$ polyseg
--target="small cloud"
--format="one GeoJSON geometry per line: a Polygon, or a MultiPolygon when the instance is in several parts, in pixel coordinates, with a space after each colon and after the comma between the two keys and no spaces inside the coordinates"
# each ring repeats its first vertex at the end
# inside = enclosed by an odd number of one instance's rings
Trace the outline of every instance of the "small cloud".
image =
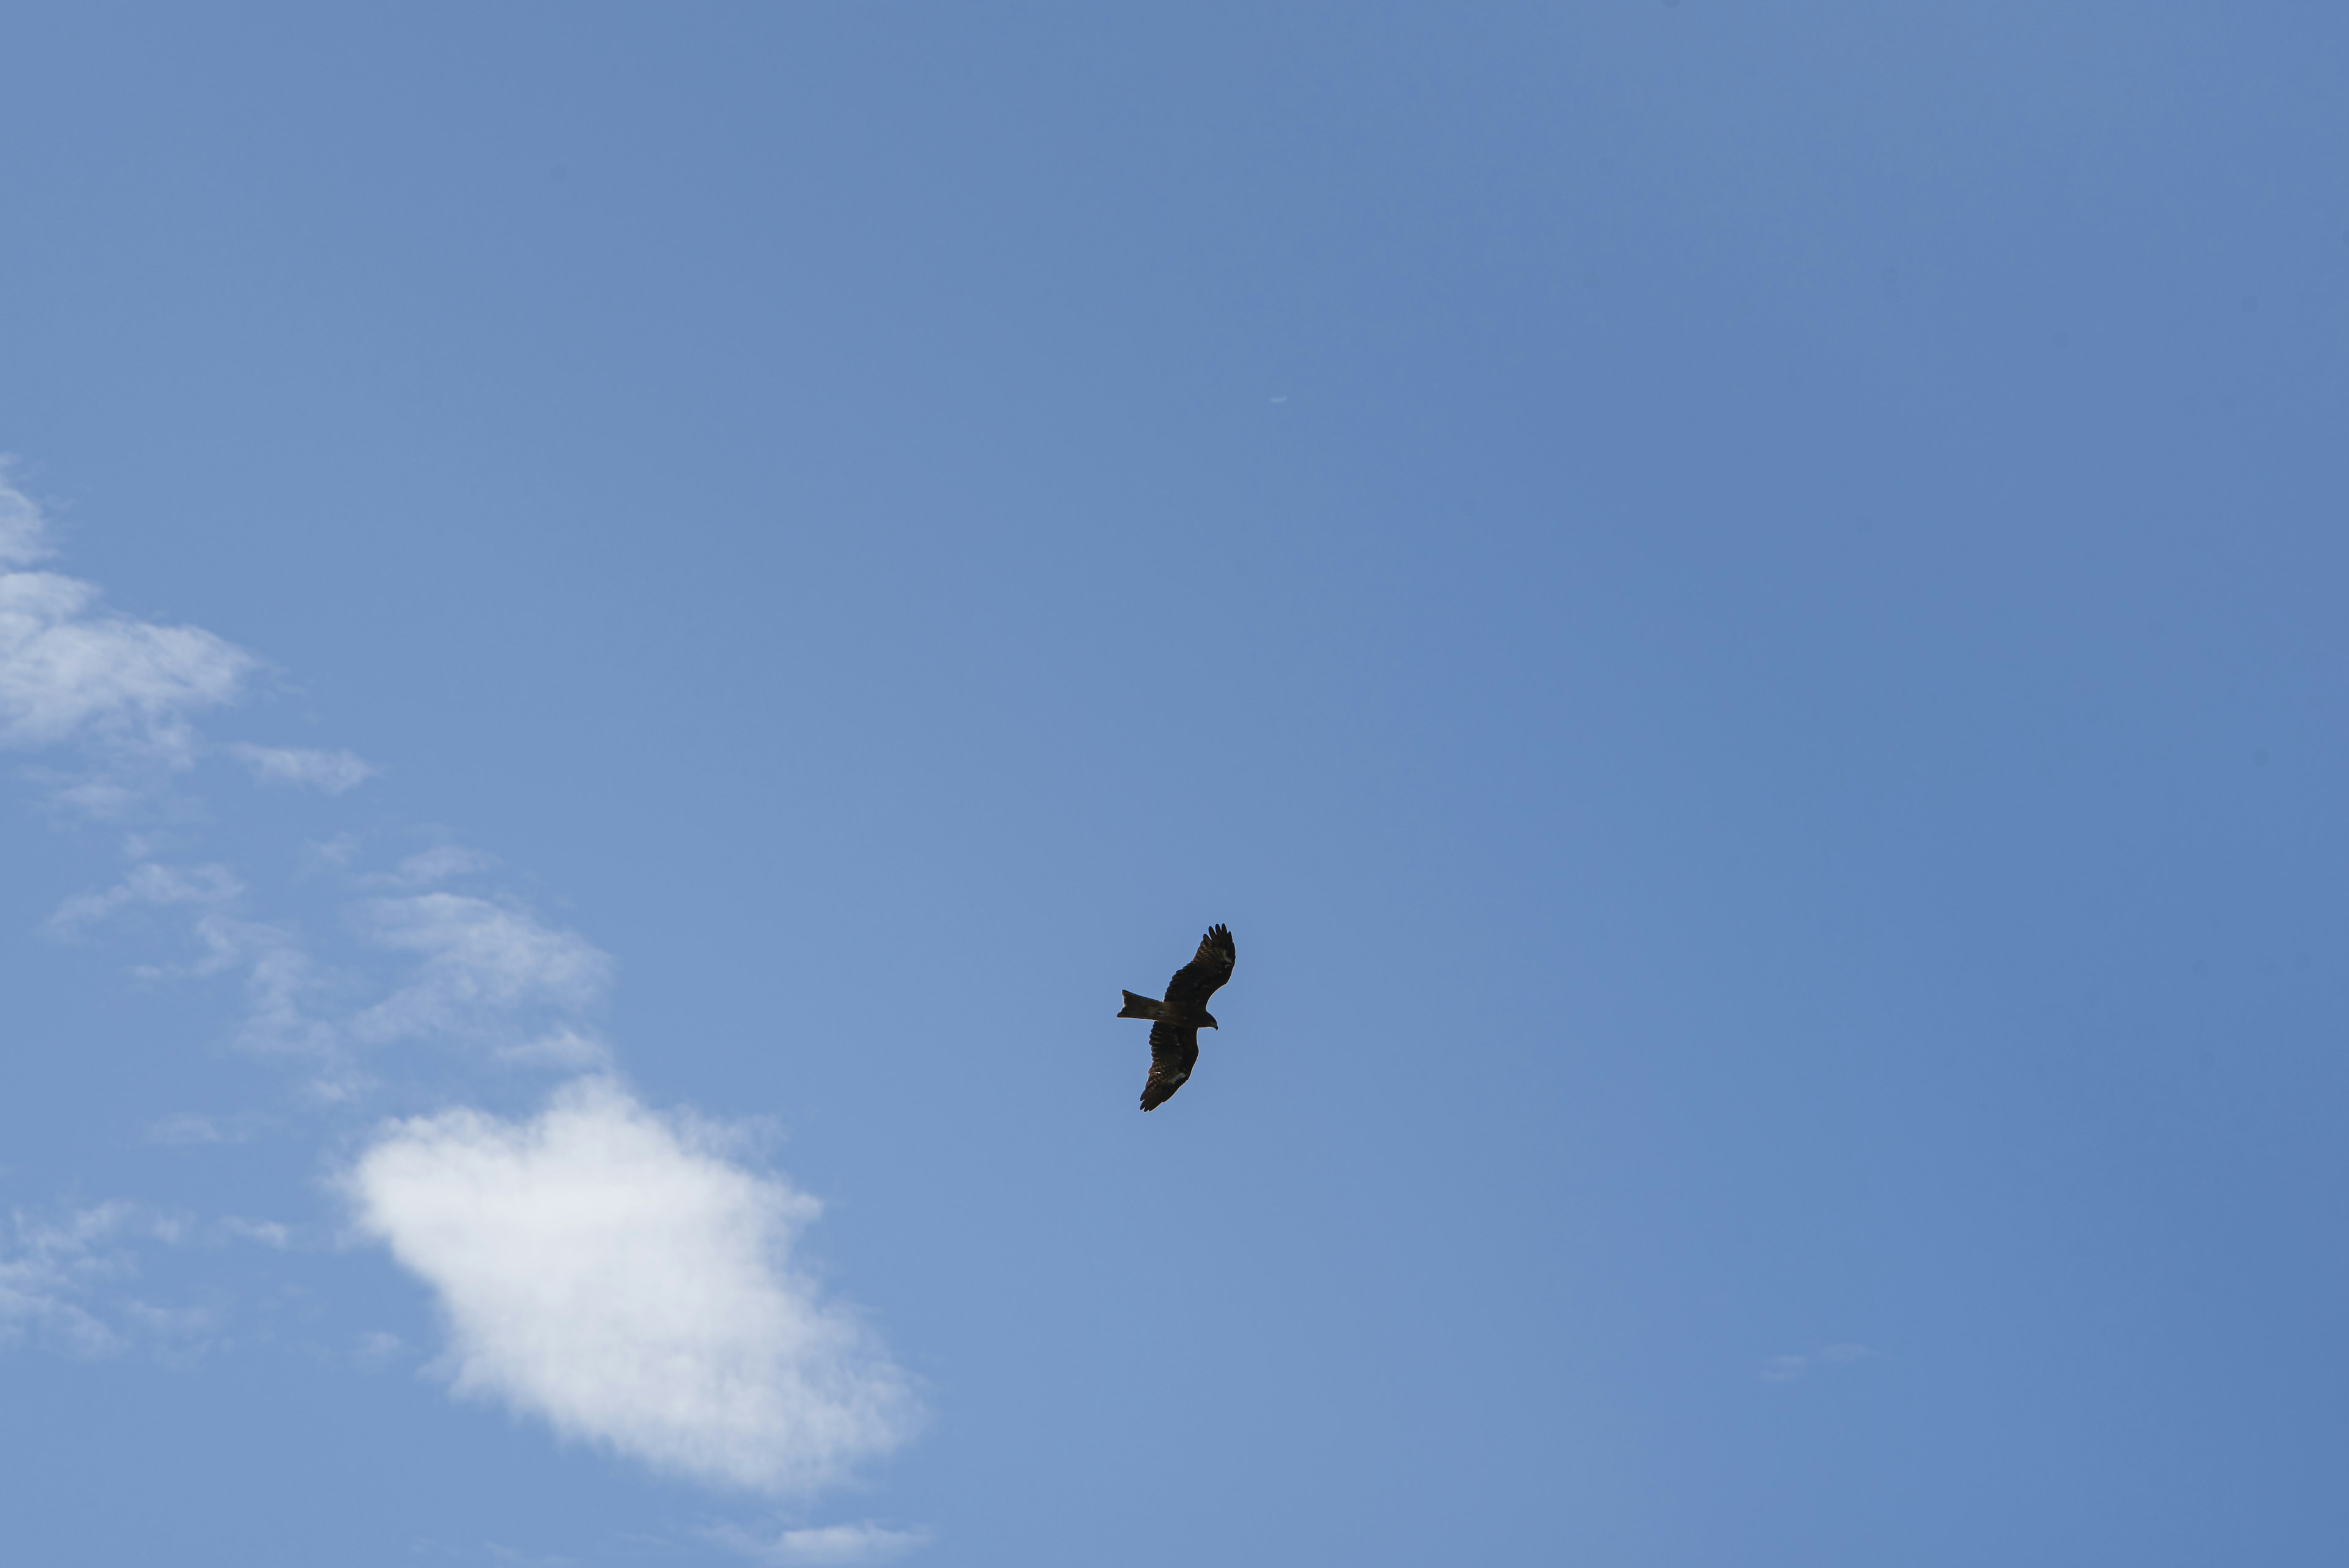
{"type": "Polygon", "coordinates": [[[477,898],[438,892],[364,901],[355,912],[365,935],[376,946],[421,956],[413,980],[354,1019],[352,1031],[360,1039],[378,1042],[436,1035],[479,1040],[509,1033],[531,1012],[576,1013],[599,1002],[610,977],[611,959],[578,934],[543,924],[525,909],[477,898]]]}
{"type": "Polygon", "coordinates": [[[185,1341],[207,1334],[218,1325],[219,1316],[213,1310],[202,1307],[165,1307],[137,1300],[124,1302],[121,1309],[123,1316],[156,1338],[185,1341]]]}
{"type": "Polygon", "coordinates": [[[1757,1375],[1764,1382],[1787,1383],[1800,1379],[1814,1366],[1845,1366],[1881,1356],[1882,1353],[1855,1342],[1838,1342],[1806,1355],[1781,1355],[1767,1358],[1758,1366],[1757,1375]]]}
{"type": "Polygon", "coordinates": [[[492,1060],[504,1066],[529,1069],[548,1069],[576,1072],[606,1069],[612,1064],[612,1052],[605,1044],[568,1028],[559,1028],[524,1043],[499,1047],[492,1052],[492,1060]]]}
{"type": "Polygon", "coordinates": [[[251,1110],[226,1114],[183,1112],[160,1118],[144,1131],[145,1141],[169,1147],[234,1146],[251,1142],[274,1126],[276,1118],[265,1113],[251,1110]]]}
{"type": "Polygon", "coordinates": [[[342,833],[326,840],[305,843],[296,876],[305,877],[323,872],[339,869],[348,864],[361,847],[359,838],[355,834],[342,833]]]}
{"type": "Polygon", "coordinates": [[[238,742],[226,748],[248,767],[257,783],[315,788],[329,794],[340,794],[359,784],[378,770],[349,751],[331,752],[295,748],[272,748],[238,742]]]}
{"type": "Polygon", "coordinates": [[[48,538],[47,523],[37,504],[10,482],[8,462],[0,459],[0,568],[26,566],[55,554],[48,538]]]}
{"type": "Polygon", "coordinates": [[[162,1118],[149,1127],[145,1135],[147,1141],[168,1146],[193,1146],[233,1144],[247,1141],[251,1135],[248,1129],[233,1119],[217,1117],[197,1113],[180,1113],[162,1118]]]}
{"type": "Polygon", "coordinates": [[[233,919],[210,910],[197,920],[197,936],[211,950],[202,973],[242,964],[246,967],[247,1009],[239,1041],[250,1049],[275,1054],[330,1056],[336,1054],[339,1041],[335,1027],[310,1015],[305,1003],[326,985],[310,957],[291,931],[262,922],[233,919]]]}
{"type": "Polygon", "coordinates": [[[289,1245],[291,1238],[289,1228],[279,1222],[239,1217],[227,1217],[219,1221],[221,1231],[233,1239],[249,1241],[277,1250],[284,1250],[289,1245]]]}
{"type": "Polygon", "coordinates": [[[854,1462],[896,1447],[918,1416],[907,1381],[853,1311],[822,1296],[791,1258],[795,1234],[819,1212],[817,1203],[780,1179],[741,1167],[699,1137],[692,1122],[649,1110],[611,1079],[582,1079],[559,1091],[540,1116],[517,1123],[467,1107],[388,1124],[346,1177],[359,1227],[434,1291],[450,1334],[443,1365],[458,1394],[487,1397],[661,1470],[719,1485],[771,1492],[804,1491],[843,1479],[854,1462]]]}
{"type": "Polygon", "coordinates": [[[458,846],[444,844],[406,857],[393,871],[373,874],[361,879],[364,886],[381,888],[411,889],[426,888],[456,877],[485,871],[497,865],[493,857],[458,846]]]}
{"type": "Polygon", "coordinates": [[[483,1542],[471,1545],[458,1545],[421,1536],[409,1543],[409,1555],[477,1563],[498,1564],[509,1568],[574,1568],[580,1560],[564,1555],[541,1553],[493,1542],[483,1542]]]}
{"type": "Polygon", "coordinates": [[[0,1246],[0,1345],[36,1335],[70,1354],[88,1356],[112,1355],[124,1347],[120,1336],[80,1303],[97,1280],[123,1272],[122,1262],[100,1248],[127,1220],[129,1206],[116,1203],[82,1210],[57,1225],[35,1222],[20,1212],[13,1216],[14,1243],[0,1246]]]}
{"type": "Polygon", "coordinates": [[[364,1370],[376,1371],[388,1367],[406,1351],[405,1342],[397,1334],[382,1330],[370,1330],[359,1334],[356,1338],[352,1354],[353,1363],[364,1370]]]}
{"type": "MultiPolygon", "coordinates": [[[[193,919],[190,933],[202,951],[200,956],[181,964],[136,966],[132,973],[148,981],[206,978],[240,966],[251,966],[247,989],[255,994],[254,1014],[258,1016],[268,976],[293,939],[280,928],[232,917],[217,909],[208,909],[193,919]]],[[[249,1037],[254,1031],[254,1017],[248,1017],[245,1033],[249,1037]]]]}
{"type": "Polygon", "coordinates": [[[708,1532],[712,1542],[757,1561],[780,1564],[843,1564],[888,1562],[928,1542],[932,1537],[926,1530],[893,1530],[869,1522],[788,1529],[771,1536],[756,1533],[737,1525],[722,1525],[708,1532]]]}
{"type": "MultiPolygon", "coordinates": [[[[337,1024],[313,1015],[307,1005],[320,993],[334,991],[337,977],[321,974],[293,932],[277,926],[238,917],[220,907],[242,889],[218,867],[199,867],[220,875],[209,878],[174,873],[157,877],[142,874],[162,868],[140,867],[117,889],[71,899],[51,918],[51,928],[67,933],[130,902],[204,904],[188,929],[200,953],[183,964],[138,966],[132,971],[145,981],[202,979],[242,968],[248,1005],[238,1035],[239,1044],[262,1054],[323,1057],[347,1067],[342,1033],[337,1024]]],[[[147,1135],[155,1142],[185,1144],[243,1142],[267,1121],[251,1114],[226,1119],[183,1113],[154,1125],[147,1135]]]]}
{"type": "MultiPolygon", "coordinates": [[[[21,569],[52,553],[38,505],[0,474],[0,744],[38,748],[77,738],[97,741],[118,752],[144,753],[177,768],[191,760],[196,747],[188,714],[233,701],[260,663],[253,656],[201,628],[162,625],[102,610],[96,586],[52,573],[21,569]]],[[[106,805],[93,794],[83,805],[106,805]]]]}
{"type": "Polygon", "coordinates": [[[96,822],[119,820],[130,815],[145,802],[141,794],[112,779],[92,778],[52,788],[47,798],[54,805],[96,822]]]}
{"type": "Polygon", "coordinates": [[[119,885],[103,892],[80,894],[66,899],[45,923],[53,935],[69,935],[130,905],[184,905],[218,906],[233,900],[243,890],[241,882],[224,867],[213,864],[178,869],[149,862],[133,867],[119,885]]]}
{"type": "Polygon", "coordinates": [[[0,1240],[0,1345],[32,1337],[77,1356],[118,1355],[130,1343],[127,1330],[144,1330],[146,1337],[183,1334],[201,1325],[191,1309],[159,1308],[140,1301],[117,1298],[108,1310],[117,1321],[111,1324],[98,1314],[99,1295],[139,1272],[133,1246],[142,1241],[175,1244],[186,1238],[188,1221],[119,1199],[77,1209],[56,1220],[39,1220],[18,1210],[10,1217],[11,1240],[0,1240]]]}

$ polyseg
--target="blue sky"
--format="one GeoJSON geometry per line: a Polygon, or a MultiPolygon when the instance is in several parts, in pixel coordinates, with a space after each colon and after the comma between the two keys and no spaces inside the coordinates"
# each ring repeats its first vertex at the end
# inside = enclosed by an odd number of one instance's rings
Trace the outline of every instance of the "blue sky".
{"type": "Polygon", "coordinates": [[[2349,20],[2321,5],[1656,4],[1578,6],[771,7],[16,8],[0,32],[0,1506],[13,1561],[87,1563],[2072,1564],[2333,1563],[2349,1546],[2349,1317],[2344,488],[2349,468],[2349,20]],[[1113,1019],[1120,988],[1154,991],[1216,920],[1240,950],[1195,1079],[1143,1118],[1144,1030],[1113,1019]]]}

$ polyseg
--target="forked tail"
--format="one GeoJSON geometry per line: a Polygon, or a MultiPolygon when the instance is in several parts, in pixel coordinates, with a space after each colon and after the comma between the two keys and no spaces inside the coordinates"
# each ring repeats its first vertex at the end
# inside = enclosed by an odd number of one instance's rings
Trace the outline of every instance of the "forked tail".
{"type": "Polygon", "coordinates": [[[1164,1004],[1159,1001],[1138,995],[1129,991],[1123,991],[1123,1005],[1117,1016],[1121,1018],[1162,1019],[1165,1014],[1164,1004]]]}

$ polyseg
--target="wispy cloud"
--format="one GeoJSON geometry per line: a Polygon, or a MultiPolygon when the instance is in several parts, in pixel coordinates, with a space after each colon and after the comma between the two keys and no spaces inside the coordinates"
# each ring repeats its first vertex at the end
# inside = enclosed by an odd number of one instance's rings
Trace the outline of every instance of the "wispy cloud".
{"type": "Polygon", "coordinates": [[[332,986],[291,930],[264,922],[233,919],[218,911],[208,911],[197,920],[197,934],[209,951],[202,973],[243,965],[249,1006],[238,1037],[244,1045],[264,1053],[334,1060],[343,1054],[341,1033],[335,1023],[316,1014],[312,1002],[332,986]]]}
{"type": "Polygon", "coordinates": [[[1839,1342],[1806,1354],[1785,1354],[1766,1358],[1757,1369],[1757,1376],[1765,1382],[1786,1383],[1800,1379],[1816,1366],[1846,1365],[1879,1357],[1883,1354],[1866,1345],[1852,1342],[1839,1342]]]}
{"type": "Polygon", "coordinates": [[[359,879],[362,887],[389,889],[412,889],[429,887],[457,877],[487,871],[496,867],[495,857],[460,846],[440,845],[408,857],[392,871],[371,874],[359,879]]]}
{"type": "MultiPolygon", "coordinates": [[[[352,924],[367,945],[413,960],[387,992],[363,1006],[361,981],[324,971],[293,930],[241,913],[247,888],[224,865],[174,867],[142,861],[109,888],[67,898],[45,925],[55,937],[74,938],[129,909],[179,906],[192,912],[186,929],[198,954],[183,963],[138,965],[134,972],[147,980],[202,978],[243,969],[250,1003],[238,1038],[246,1045],[270,1054],[306,1055],[332,1067],[314,1087],[341,1099],[358,1085],[356,1054],[363,1048],[422,1038],[481,1046],[500,1066],[575,1072],[608,1067],[610,1049],[583,1023],[608,987],[611,959],[579,934],[546,923],[515,903],[441,892],[362,899],[350,907],[352,924]]],[[[363,884],[410,885],[492,865],[488,857],[450,846],[409,857],[395,874],[361,879],[363,884]]]]}
{"type": "Polygon", "coordinates": [[[434,1289],[451,1334],[446,1363],[458,1392],[492,1398],[660,1469],[707,1481],[774,1493],[802,1490],[839,1479],[856,1460],[889,1450],[911,1432],[917,1412],[906,1380],[849,1310],[823,1299],[790,1260],[792,1240],[820,1207],[779,1179],[740,1167],[688,1119],[657,1115],[607,1078],[568,1085],[536,1119],[514,1123],[466,1108],[391,1124],[348,1173],[359,1225],[434,1289]]]}
{"type": "Polygon", "coordinates": [[[54,551],[48,537],[48,525],[39,507],[10,482],[6,463],[0,460],[0,567],[19,567],[47,558],[54,551]]]}
{"type": "Polygon", "coordinates": [[[42,1225],[14,1216],[15,1245],[0,1258],[0,1342],[36,1334],[78,1355],[100,1355],[115,1353],[123,1346],[119,1335],[82,1303],[96,1280],[122,1272],[124,1263],[102,1245],[126,1215],[127,1205],[110,1204],[82,1210],[61,1225],[42,1225]]]}
{"type": "Polygon", "coordinates": [[[74,1210],[59,1220],[40,1220],[19,1210],[11,1215],[8,1241],[0,1241],[0,1344],[35,1337],[74,1355],[94,1356],[119,1354],[134,1337],[168,1338],[184,1335],[205,1325],[196,1309],[160,1307],[125,1293],[119,1287],[138,1273],[135,1248],[140,1241],[177,1244],[188,1239],[192,1227],[184,1217],[159,1213],[126,1200],[113,1200],[74,1210]]]}
{"type": "Polygon", "coordinates": [[[535,1014],[575,1015],[596,1005],[609,981],[610,957],[574,932],[549,926],[518,906],[445,891],[365,900],[353,912],[364,937],[379,948],[418,955],[419,961],[411,980],[354,1020],[353,1032],[363,1041],[380,1042],[431,1035],[472,1039],[491,1038],[527,1024],[535,1014]]]}
{"type": "Polygon", "coordinates": [[[929,1532],[918,1530],[894,1530],[865,1522],[787,1529],[774,1534],[761,1534],[729,1523],[708,1532],[712,1542],[757,1561],[782,1564],[832,1564],[885,1563],[928,1542],[929,1532]]]}
{"type": "Polygon", "coordinates": [[[229,1238],[250,1241],[276,1250],[285,1250],[291,1242],[292,1233],[289,1227],[280,1222],[230,1215],[218,1222],[221,1232],[229,1238]]]}
{"type": "Polygon", "coordinates": [[[101,821],[129,816],[145,802],[148,793],[118,778],[96,774],[76,778],[38,770],[28,770],[28,775],[47,779],[49,803],[71,814],[101,821]]]}
{"type": "Polygon", "coordinates": [[[260,1119],[250,1113],[224,1116],[189,1112],[164,1116],[148,1127],[145,1136],[149,1142],[170,1146],[233,1145],[248,1141],[256,1132],[260,1119]]]}
{"type": "Polygon", "coordinates": [[[150,862],[137,865],[114,887],[103,891],[76,895],[65,900],[45,923],[53,935],[72,935],[130,905],[183,905],[219,906],[232,901],[243,890],[241,883],[227,867],[213,863],[178,869],[150,862]]]}
{"type": "Polygon", "coordinates": [[[266,747],[237,742],[227,748],[262,783],[314,788],[329,794],[341,794],[374,775],[378,769],[351,752],[266,747]]]}
{"type": "Polygon", "coordinates": [[[613,1054],[602,1041],[566,1027],[558,1027],[540,1035],[493,1049],[492,1059],[504,1067],[538,1068],[574,1072],[600,1070],[610,1066],[613,1054]]]}
{"type": "Polygon", "coordinates": [[[27,566],[51,554],[47,525],[37,505],[0,474],[0,744],[31,748],[78,737],[153,753],[177,763],[190,759],[195,747],[188,715],[233,700],[259,665],[252,656],[201,628],[164,625],[103,610],[95,585],[27,566]]]}

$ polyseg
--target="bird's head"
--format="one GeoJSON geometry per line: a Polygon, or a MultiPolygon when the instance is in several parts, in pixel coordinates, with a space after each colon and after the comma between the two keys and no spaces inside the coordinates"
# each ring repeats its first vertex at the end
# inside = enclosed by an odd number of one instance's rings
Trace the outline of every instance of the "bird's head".
{"type": "Polygon", "coordinates": [[[1219,1027],[1216,1021],[1211,1013],[1202,1012],[1202,1026],[1210,1029],[1216,1029],[1219,1027]]]}

